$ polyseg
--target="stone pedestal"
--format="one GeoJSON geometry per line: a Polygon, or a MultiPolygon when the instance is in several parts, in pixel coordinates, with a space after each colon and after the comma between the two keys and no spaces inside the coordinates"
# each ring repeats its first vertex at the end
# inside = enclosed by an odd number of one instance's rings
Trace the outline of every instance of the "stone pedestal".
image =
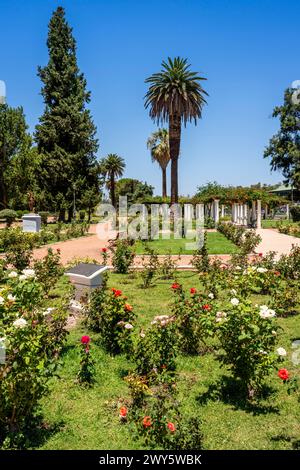
{"type": "Polygon", "coordinates": [[[89,263],[81,263],[76,266],[69,269],[65,274],[65,275],[69,277],[71,282],[75,288],[75,300],[79,300],[83,297],[91,292],[92,290],[101,286],[103,281],[103,273],[109,268],[106,266],[89,263]]]}
{"type": "Polygon", "coordinates": [[[286,206],[286,217],[289,221],[290,216],[289,205],[288,203],[286,206]]]}
{"type": "Polygon", "coordinates": [[[41,218],[38,214],[30,213],[31,214],[26,214],[22,217],[23,225],[23,232],[36,233],[40,231],[41,225],[41,218]]]}

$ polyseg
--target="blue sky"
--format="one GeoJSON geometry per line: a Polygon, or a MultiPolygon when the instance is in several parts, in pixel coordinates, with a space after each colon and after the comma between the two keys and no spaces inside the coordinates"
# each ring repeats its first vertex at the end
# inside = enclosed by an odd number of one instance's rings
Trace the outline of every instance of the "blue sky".
{"type": "Polygon", "coordinates": [[[298,50],[299,32],[300,2],[284,0],[56,0],[0,0],[0,79],[6,81],[8,103],[13,106],[23,105],[32,132],[44,107],[40,93],[41,83],[36,74],[37,66],[47,64],[47,26],[52,12],[59,4],[66,8],[67,17],[77,41],[79,66],[84,73],[92,96],[90,107],[97,128],[100,143],[99,158],[111,152],[124,156],[127,166],[125,176],[142,179],[155,186],[156,193],[160,193],[161,175],[158,166],[152,164],[145,144],[149,134],[156,129],[143,105],[143,98],[147,90],[144,78],[159,70],[162,59],[179,55],[188,58],[193,68],[208,79],[204,86],[210,95],[201,120],[197,126],[189,125],[183,130],[179,173],[181,194],[193,194],[197,186],[215,180],[222,184],[250,184],[258,182],[272,183],[282,180],[280,173],[271,173],[268,161],[261,157],[271,135],[278,129],[278,122],[271,118],[272,108],[282,102],[284,90],[300,77],[298,50]]]}

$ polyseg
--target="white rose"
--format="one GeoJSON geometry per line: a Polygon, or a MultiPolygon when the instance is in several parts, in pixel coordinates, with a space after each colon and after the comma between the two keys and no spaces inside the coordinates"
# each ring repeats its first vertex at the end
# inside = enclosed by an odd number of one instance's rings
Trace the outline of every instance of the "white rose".
{"type": "Polygon", "coordinates": [[[240,266],[236,266],[235,270],[236,269],[237,270],[241,270],[242,268],[240,266]]]}
{"type": "Polygon", "coordinates": [[[12,302],[15,302],[16,298],[17,297],[11,294],[10,293],[7,297],[8,300],[12,302]]]}
{"type": "Polygon", "coordinates": [[[133,325],[129,323],[126,323],[124,327],[126,329],[133,329],[133,325]]]}
{"type": "Polygon", "coordinates": [[[213,293],[209,293],[208,296],[210,299],[214,299],[214,294],[213,293]]]}
{"type": "Polygon", "coordinates": [[[0,297],[0,305],[3,305],[5,301],[5,300],[1,295],[0,297]]]}
{"type": "Polygon", "coordinates": [[[257,272],[260,273],[264,273],[268,271],[266,268],[260,267],[258,269],[257,267],[257,272]]]}
{"type": "Polygon", "coordinates": [[[19,280],[22,281],[27,279],[27,276],[23,274],[24,275],[20,275],[19,280]]]}
{"type": "Polygon", "coordinates": [[[18,319],[13,322],[13,326],[15,326],[17,328],[23,328],[27,326],[27,322],[24,318],[20,318],[18,319]]]}
{"type": "Polygon", "coordinates": [[[24,269],[22,272],[22,274],[26,276],[26,278],[30,278],[35,277],[35,271],[32,269],[24,269]]]}
{"type": "Polygon", "coordinates": [[[239,300],[236,298],[232,298],[230,302],[231,302],[232,305],[237,306],[239,304],[239,300]]]}
{"type": "Polygon", "coordinates": [[[280,347],[276,350],[279,356],[286,356],[287,354],[286,350],[282,347],[280,347]]]}
{"type": "Polygon", "coordinates": [[[234,289],[231,289],[230,293],[233,295],[236,295],[237,293],[238,292],[234,289]]]}
{"type": "Polygon", "coordinates": [[[220,312],[222,311],[216,313],[216,322],[220,322],[227,317],[227,314],[224,312],[220,312]]]}
{"type": "Polygon", "coordinates": [[[18,277],[18,276],[17,272],[13,271],[11,271],[8,275],[9,278],[14,278],[18,277]]]}

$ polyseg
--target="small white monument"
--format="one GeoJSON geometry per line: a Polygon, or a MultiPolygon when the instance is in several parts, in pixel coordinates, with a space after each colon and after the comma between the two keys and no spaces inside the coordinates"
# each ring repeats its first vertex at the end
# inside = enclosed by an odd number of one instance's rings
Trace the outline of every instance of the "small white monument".
{"type": "Polygon", "coordinates": [[[28,213],[30,214],[26,214],[22,217],[23,225],[23,232],[29,232],[36,233],[40,231],[41,225],[41,216],[37,214],[33,213],[28,213]]]}
{"type": "Polygon", "coordinates": [[[65,274],[65,275],[69,277],[71,282],[75,288],[75,299],[78,300],[86,294],[92,291],[92,290],[101,286],[103,281],[103,274],[108,268],[107,266],[99,265],[91,263],[79,263],[78,265],[69,269],[65,274]]]}

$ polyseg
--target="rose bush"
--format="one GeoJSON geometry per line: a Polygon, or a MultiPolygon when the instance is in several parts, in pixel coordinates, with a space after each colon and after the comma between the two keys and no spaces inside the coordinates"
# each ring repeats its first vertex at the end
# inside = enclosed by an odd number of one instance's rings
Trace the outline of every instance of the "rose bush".
{"type": "Polygon", "coordinates": [[[278,328],[274,320],[275,312],[264,305],[254,307],[249,300],[245,299],[232,298],[228,306],[216,314],[217,334],[224,352],[218,357],[222,362],[227,365],[232,372],[235,378],[240,380],[242,384],[247,390],[249,398],[252,398],[256,392],[262,388],[264,380],[277,364],[281,356],[275,350],[275,345],[277,341],[277,334],[278,328]]]}

